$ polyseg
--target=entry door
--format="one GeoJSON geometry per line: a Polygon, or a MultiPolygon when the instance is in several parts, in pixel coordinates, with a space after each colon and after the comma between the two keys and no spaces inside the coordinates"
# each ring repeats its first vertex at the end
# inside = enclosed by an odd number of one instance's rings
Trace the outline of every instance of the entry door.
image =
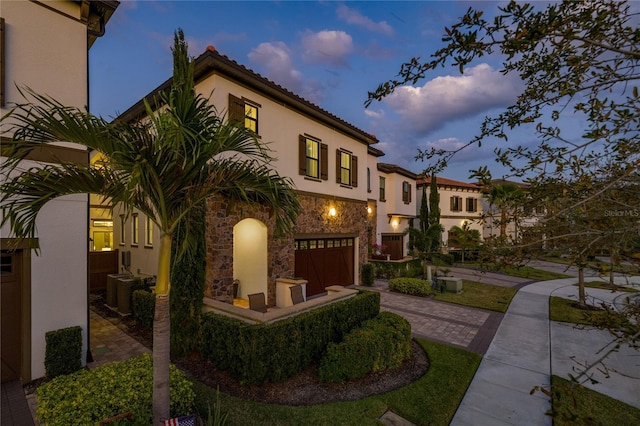
{"type": "Polygon", "coordinates": [[[382,235],[382,244],[386,247],[386,251],[390,256],[390,260],[399,260],[403,258],[403,247],[404,243],[402,234],[398,234],[394,235],[382,235]]]}
{"type": "Polygon", "coordinates": [[[21,288],[21,251],[15,252],[2,251],[0,267],[1,309],[1,378],[2,382],[20,378],[22,350],[21,343],[22,327],[21,323],[22,311],[21,288]]]}

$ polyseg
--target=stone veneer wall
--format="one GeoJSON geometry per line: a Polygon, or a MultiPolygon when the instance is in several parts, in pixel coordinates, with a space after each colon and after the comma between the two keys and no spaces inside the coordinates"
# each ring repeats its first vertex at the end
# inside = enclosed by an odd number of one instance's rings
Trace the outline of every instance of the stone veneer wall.
{"type": "Polygon", "coordinates": [[[358,238],[359,249],[358,270],[358,278],[360,274],[359,266],[367,261],[369,241],[369,234],[375,236],[375,213],[367,214],[367,202],[329,197],[317,194],[299,193],[298,195],[302,208],[292,234],[278,238],[274,237],[275,220],[266,208],[257,204],[230,202],[222,197],[215,197],[207,201],[206,233],[207,257],[205,296],[211,298],[228,302],[232,302],[233,262],[233,227],[243,219],[254,218],[266,224],[268,228],[268,256],[267,305],[275,305],[276,278],[289,278],[294,276],[295,262],[294,239],[298,237],[327,235],[332,236],[344,235],[358,238]],[[330,207],[336,208],[336,217],[329,216],[330,207]]]}

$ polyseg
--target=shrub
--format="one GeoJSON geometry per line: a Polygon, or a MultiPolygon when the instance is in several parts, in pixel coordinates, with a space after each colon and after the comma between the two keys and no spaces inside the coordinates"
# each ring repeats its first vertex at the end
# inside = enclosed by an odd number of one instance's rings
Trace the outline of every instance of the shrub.
{"type": "Polygon", "coordinates": [[[146,328],[151,329],[153,328],[153,323],[155,307],[155,294],[149,292],[144,290],[135,290],[132,295],[132,314],[135,320],[141,325],[146,328]]]}
{"type": "Polygon", "coordinates": [[[81,368],[82,346],[82,329],[78,326],[71,327],[47,332],[45,335],[46,348],[45,353],[45,369],[47,377],[53,378],[75,372],[81,368]]]}
{"type": "Polygon", "coordinates": [[[411,354],[411,327],[408,321],[396,314],[388,312],[381,312],[377,317],[366,322],[362,326],[348,334],[341,343],[331,343],[321,361],[318,375],[322,381],[335,382],[360,378],[372,372],[377,372],[400,366],[411,354]]]}
{"type": "Polygon", "coordinates": [[[434,293],[430,282],[426,280],[415,278],[396,278],[389,281],[389,290],[410,295],[426,296],[434,293]]]}
{"type": "Polygon", "coordinates": [[[362,266],[362,281],[363,285],[368,286],[372,286],[374,283],[375,276],[374,275],[374,268],[373,264],[369,263],[367,263],[362,266]]]}
{"type": "MultiPolygon", "coordinates": [[[[36,414],[40,422],[49,426],[65,425],[92,425],[110,417],[127,412],[133,413],[133,423],[137,425],[149,425],[153,423],[152,404],[152,362],[151,355],[146,354],[125,361],[108,364],[92,370],[84,369],[70,375],[59,377],[41,385],[36,392],[38,404],[36,414]]],[[[188,414],[192,412],[195,400],[195,394],[192,388],[192,384],[175,366],[170,365],[170,397],[171,401],[170,412],[172,417],[188,414]]]]}
{"type": "Polygon", "coordinates": [[[251,324],[211,312],[202,315],[202,355],[215,363],[217,368],[229,371],[233,376],[247,383],[258,384],[268,381],[279,381],[299,373],[313,362],[318,362],[326,349],[329,343],[341,341],[345,335],[365,321],[376,316],[379,312],[380,296],[377,292],[364,291],[349,299],[314,309],[296,316],[268,324],[251,324]]]}
{"type": "Polygon", "coordinates": [[[435,253],[431,255],[431,259],[434,265],[438,266],[445,265],[453,265],[455,260],[454,256],[451,254],[437,253],[435,253]]]}

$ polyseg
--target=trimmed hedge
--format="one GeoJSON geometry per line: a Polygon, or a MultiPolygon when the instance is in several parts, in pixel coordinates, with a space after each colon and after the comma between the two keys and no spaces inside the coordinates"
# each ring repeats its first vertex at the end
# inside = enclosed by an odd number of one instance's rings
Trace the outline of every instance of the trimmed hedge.
{"type": "Polygon", "coordinates": [[[425,296],[435,293],[431,286],[431,282],[422,279],[414,278],[395,278],[390,280],[389,281],[389,289],[393,291],[411,295],[425,296]]]}
{"type": "Polygon", "coordinates": [[[341,341],[345,335],[365,321],[374,317],[379,313],[380,295],[376,292],[363,291],[352,298],[314,309],[296,316],[269,324],[249,324],[239,320],[210,312],[203,315],[202,324],[203,341],[201,353],[205,357],[213,361],[217,368],[229,371],[234,377],[251,384],[280,381],[299,373],[313,362],[319,362],[329,343],[341,341]]]}
{"type": "MultiPolygon", "coordinates": [[[[133,412],[133,425],[153,425],[152,402],[152,357],[148,353],[125,361],[112,363],[90,370],[84,369],[70,375],[59,377],[39,386],[36,393],[38,403],[36,415],[40,422],[49,426],[66,425],[94,425],[110,417],[127,412],[133,412]]],[[[195,394],[192,388],[192,383],[174,366],[170,364],[170,412],[172,417],[193,413],[195,399],[195,394]]]]}
{"type": "Polygon", "coordinates": [[[362,284],[365,286],[372,286],[374,283],[375,278],[375,274],[374,265],[370,263],[367,263],[362,266],[362,284]]]}
{"type": "Polygon", "coordinates": [[[139,324],[148,329],[153,329],[153,324],[155,308],[155,294],[144,290],[137,290],[132,293],[132,314],[134,318],[139,324]]]}
{"type": "Polygon", "coordinates": [[[81,368],[82,348],[82,329],[79,325],[62,329],[46,332],[45,337],[46,346],[45,353],[45,371],[47,377],[52,378],[73,373],[81,368]]]}
{"type": "Polygon", "coordinates": [[[366,322],[360,327],[348,334],[342,342],[329,344],[326,354],[322,358],[318,372],[320,379],[327,382],[338,382],[360,378],[372,372],[377,372],[400,366],[402,362],[410,357],[411,351],[411,327],[408,321],[396,314],[388,312],[382,312],[376,317],[366,322]]]}

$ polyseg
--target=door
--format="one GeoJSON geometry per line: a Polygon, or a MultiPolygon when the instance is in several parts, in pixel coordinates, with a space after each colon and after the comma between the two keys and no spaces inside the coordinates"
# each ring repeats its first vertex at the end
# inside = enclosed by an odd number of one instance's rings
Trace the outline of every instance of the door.
{"type": "Polygon", "coordinates": [[[2,251],[0,264],[1,310],[1,382],[20,379],[22,351],[21,339],[22,331],[22,293],[21,270],[21,251],[2,251]]]}
{"type": "Polygon", "coordinates": [[[354,238],[318,238],[314,239],[303,239],[295,241],[295,277],[302,277],[308,281],[306,289],[307,296],[323,293],[326,287],[333,285],[347,286],[353,284],[354,268],[354,238]]]}
{"type": "Polygon", "coordinates": [[[393,235],[382,235],[382,242],[383,246],[386,246],[386,251],[390,256],[390,260],[399,260],[403,259],[403,249],[404,239],[402,234],[397,234],[393,235]]]}

